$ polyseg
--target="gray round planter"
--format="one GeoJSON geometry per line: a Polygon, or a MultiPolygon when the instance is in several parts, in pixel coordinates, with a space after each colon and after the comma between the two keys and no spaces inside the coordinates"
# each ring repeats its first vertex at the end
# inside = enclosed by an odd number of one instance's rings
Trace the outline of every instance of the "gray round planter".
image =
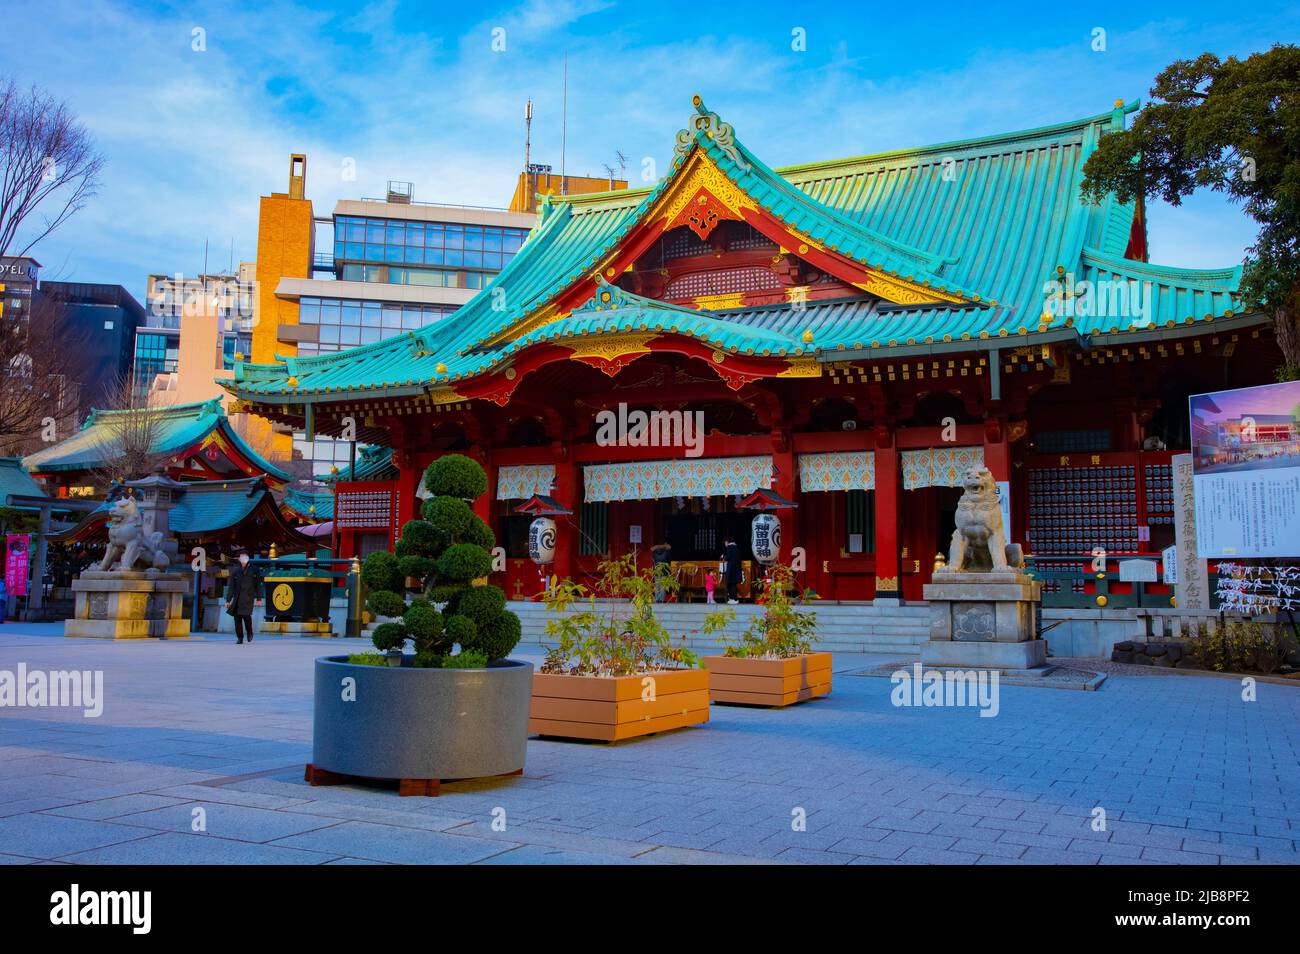
{"type": "Polygon", "coordinates": [[[411,666],[409,656],[402,667],[352,665],[347,656],[319,657],[315,665],[313,765],[328,772],[381,779],[458,779],[510,774],[524,768],[533,670],[532,663],[506,659],[482,669],[424,669],[411,666]],[[356,701],[344,701],[350,689],[356,701]]]}

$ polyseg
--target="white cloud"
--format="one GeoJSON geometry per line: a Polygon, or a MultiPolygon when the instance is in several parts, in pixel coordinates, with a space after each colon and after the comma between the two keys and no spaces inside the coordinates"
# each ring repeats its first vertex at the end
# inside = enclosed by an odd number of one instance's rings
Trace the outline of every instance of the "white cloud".
{"type": "MultiPolygon", "coordinates": [[[[993,29],[972,37],[962,59],[928,56],[925,42],[909,58],[876,44],[868,22],[846,25],[834,35],[810,26],[808,53],[790,51],[789,29],[737,11],[710,11],[686,30],[671,11],[592,0],[532,0],[494,16],[468,9],[440,17],[385,0],[336,12],[279,0],[243,5],[199,3],[151,15],[109,0],[75,4],[53,0],[15,14],[24,24],[24,43],[10,47],[5,69],[67,98],[93,131],[109,160],[101,196],[38,251],[43,259],[67,263],[67,277],[120,282],[141,296],[148,271],[198,270],[206,237],[212,241],[214,264],[225,265],[232,236],[237,260],[254,257],[258,196],[285,189],[289,152],[309,154],[308,191],[319,214],[328,215],[337,199],[381,194],[388,179],[414,180],[417,199],[503,206],[523,162],[523,103],[534,99],[533,158],[560,167],[561,57],[569,55],[567,169],[597,175],[621,148],[635,179],[646,155],[664,169],[695,92],[734,126],[744,141],[772,166],[859,154],[1040,125],[1105,111],[1116,96],[1142,96],[1159,67],[1210,46],[1235,53],[1265,47],[1277,29],[1264,12],[1223,24],[1152,23],[1109,32],[1107,54],[1090,52],[1087,31],[1069,27],[1031,49],[1015,48],[993,29]],[[491,51],[491,29],[507,29],[507,52],[491,51]],[[191,51],[191,30],[205,28],[207,52],[191,51]],[[345,157],[356,160],[356,182],[340,176],[345,157]]],[[[1240,214],[1211,198],[1170,214],[1152,209],[1152,244],[1157,260],[1190,265],[1233,263],[1251,230],[1240,214]]]]}

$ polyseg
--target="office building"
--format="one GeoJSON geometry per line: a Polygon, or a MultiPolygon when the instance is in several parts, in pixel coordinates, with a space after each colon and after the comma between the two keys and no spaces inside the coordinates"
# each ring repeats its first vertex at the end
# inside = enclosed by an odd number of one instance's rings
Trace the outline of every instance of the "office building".
{"type": "MultiPolygon", "coordinates": [[[[250,361],[269,364],[279,356],[306,357],[363,345],[438,322],[465,304],[517,255],[536,217],[526,212],[470,206],[445,205],[416,201],[411,183],[389,182],[385,197],[338,201],[330,217],[317,217],[306,194],[306,156],[291,155],[288,191],[261,198],[256,268],[257,316],[251,335],[250,361]],[[317,227],[327,230],[318,246],[317,227]]],[[[351,457],[351,443],[319,437],[313,441],[259,420],[266,435],[249,434],[250,441],[274,458],[300,457],[312,461],[316,472],[327,472],[332,465],[345,466],[351,457]]]]}
{"type": "Polygon", "coordinates": [[[65,314],[66,330],[70,345],[75,347],[78,355],[77,372],[82,407],[101,406],[117,397],[119,383],[130,375],[137,329],[145,320],[145,308],[121,285],[92,283],[44,281],[40,287],[40,295],[59,303],[65,314]]]}

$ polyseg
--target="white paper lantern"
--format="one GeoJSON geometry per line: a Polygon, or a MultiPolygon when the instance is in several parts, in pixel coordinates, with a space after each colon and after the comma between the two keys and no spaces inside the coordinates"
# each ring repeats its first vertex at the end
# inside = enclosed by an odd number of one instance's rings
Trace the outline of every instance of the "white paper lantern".
{"type": "Polygon", "coordinates": [[[528,538],[528,549],[530,558],[537,564],[544,565],[553,562],[555,556],[556,542],[556,524],[553,518],[547,517],[538,517],[530,524],[528,538]]]}
{"type": "Polygon", "coordinates": [[[751,549],[756,560],[766,566],[779,561],[781,546],[781,524],[779,519],[774,513],[764,512],[755,516],[751,525],[751,549]]]}

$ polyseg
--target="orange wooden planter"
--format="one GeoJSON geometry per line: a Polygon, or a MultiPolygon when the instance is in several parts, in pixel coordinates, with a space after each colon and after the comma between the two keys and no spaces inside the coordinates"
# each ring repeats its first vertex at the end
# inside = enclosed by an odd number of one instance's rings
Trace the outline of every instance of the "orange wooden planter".
{"type": "Polygon", "coordinates": [[[706,669],[684,669],[618,677],[595,677],[534,673],[529,723],[530,734],[612,742],[707,722],[709,718],[709,696],[710,674],[706,669]],[[653,699],[648,697],[646,679],[653,679],[653,699]]]}
{"type": "Polygon", "coordinates": [[[785,659],[765,659],[719,656],[704,657],[701,662],[710,672],[710,692],[712,701],[774,707],[782,707],[829,694],[832,687],[832,653],[817,652],[785,659]]]}

